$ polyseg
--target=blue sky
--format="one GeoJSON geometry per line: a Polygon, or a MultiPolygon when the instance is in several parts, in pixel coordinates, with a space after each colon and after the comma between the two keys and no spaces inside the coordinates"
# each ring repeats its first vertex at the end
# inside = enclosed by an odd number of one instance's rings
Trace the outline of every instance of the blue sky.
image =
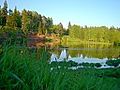
{"type": "MultiPolygon", "coordinates": [[[[62,22],[65,28],[66,27],[67,27],[69,20],[71,23],[72,24],[77,24],[82,26],[86,25],[91,26],[106,26],[110,27],[111,26],[120,27],[120,0],[7,0],[8,4],[10,9],[14,9],[15,6],[17,6],[17,9],[22,10],[25,8],[25,9],[30,10],[36,11],[41,14],[47,16],[52,17],[54,22],[54,24],[59,24],[57,23],[62,22]]],[[[0,5],[3,5],[4,0],[0,0],[0,5]]]]}

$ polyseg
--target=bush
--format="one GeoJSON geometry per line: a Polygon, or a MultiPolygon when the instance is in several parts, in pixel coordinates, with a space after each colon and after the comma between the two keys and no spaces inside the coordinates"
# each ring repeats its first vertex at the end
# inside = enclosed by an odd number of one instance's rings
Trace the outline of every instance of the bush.
{"type": "Polygon", "coordinates": [[[106,63],[107,65],[116,67],[120,64],[120,60],[108,60],[106,63]]]}
{"type": "Polygon", "coordinates": [[[103,66],[99,63],[95,63],[95,64],[96,67],[100,67],[103,66]]]}
{"type": "Polygon", "coordinates": [[[49,38],[46,38],[45,41],[48,42],[52,42],[53,40],[49,38]]]}
{"type": "Polygon", "coordinates": [[[82,63],[81,65],[85,67],[89,67],[90,65],[90,63],[82,63]]]}
{"type": "Polygon", "coordinates": [[[78,66],[78,63],[77,63],[73,61],[70,61],[68,62],[69,66],[73,67],[71,66],[78,66]]]}

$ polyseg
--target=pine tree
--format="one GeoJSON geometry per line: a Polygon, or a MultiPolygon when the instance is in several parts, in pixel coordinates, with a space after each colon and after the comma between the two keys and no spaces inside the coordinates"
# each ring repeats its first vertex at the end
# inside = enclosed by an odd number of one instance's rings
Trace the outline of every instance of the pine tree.
{"type": "Polygon", "coordinates": [[[72,28],[71,27],[71,22],[69,21],[68,25],[68,29],[72,28]]]}
{"type": "Polygon", "coordinates": [[[36,33],[38,32],[39,23],[41,18],[40,17],[38,13],[34,11],[33,13],[32,11],[32,18],[30,15],[31,19],[31,24],[32,28],[31,28],[33,32],[37,32],[36,33]]]}
{"type": "Polygon", "coordinates": [[[16,7],[15,6],[14,12],[11,10],[9,10],[9,14],[7,18],[7,22],[6,25],[10,27],[14,28],[18,27],[21,28],[21,17],[19,11],[18,12],[16,7]]]}
{"type": "Polygon", "coordinates": [[[2,10],[0,5],[0,25],[2,25],[2,10]]]}
{"type": "Polygon", "coordinates": [[[46,26],[47,30],[47,33],[51,34],[51,29],[53,25],[53,21],[52,18],[48,17],[47,20],[46,26]]]}
{"type": "Polygon", "coordinates": [[[67,35],[69,35],[69,32],[71,27],[71,23],[69,22],[68,24],[67,35]]]}
{"type": "Polygon", "coordinates": [[[38,30],[38,34],[43,34],[42,23],[42,17],[43,16],[39,15],[39,25],[38,30]]]}
{"type": "Polygon", "coordinates": [[[17,8],[15,7],[13,15],[13,26],[14,28],[17,27],[17,8]]]}
{"type": "Polygon", "coordinates": [[[29,33],[28,32],[28,23],[29,23],[27,11],[24,9],[22,12],[22,29],[25,34],[29,33]]]}
{"type": "Polygon", "coordinates": [[[63,26],[61,22],[59,24],[59,32],[60,38],[63,34],[63,26]]]}
{"type": "Polygon", "coordinates": [[[8,5],[6,0],[5,0],[4,5],[2,9],[1,15],[2,17],[2,21],[1,21],[3,26],[7,25],[6,24],[7,19],[7,15],[8,11],[7,12],[8,5]]]}
{"type": "Polygon", "coordinates": [[[14,27],[18,27],[21,28],[21,19],[20,12],[16,10],[18,9],[15,7],[13,15],[13,20],[14,24],[13,22],[14,27]]]}
{"type": "Polygon", "coordinates": [[[10,14],[7,16],[6,26],[14,28],[13,27],[13,11],[10,9],[8,13],[10,14]]]}
{"type": "Polygon", "coordinates": [[[42,18],[42,34],[47,34],[47,30],[46,26],[47,22],[47,19],[44,15],[42,18]]]}

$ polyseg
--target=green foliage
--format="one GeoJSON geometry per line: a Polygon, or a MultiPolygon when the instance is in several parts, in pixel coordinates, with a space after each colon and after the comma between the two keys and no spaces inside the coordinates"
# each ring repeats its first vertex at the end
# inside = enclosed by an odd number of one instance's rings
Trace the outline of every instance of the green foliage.
{"type": "Polygon", "coordinates": [[[27,41],[26,43],[27,38],[26,37],[22,31],[22,30],[18,28],[16,29],[6,26],[4,26],[4,27],[0,29],[1,33],[0,31],[0,44],[11,44],[9,45],[14,44],[21,45],[22,46],[26,45],[27,41]]]}
{"type": "Polygon", "coordinates": [[[120,64],[120,60],[119,59],[117,60],[108,60],[106,63],[107,65],[116,67],[120,64]]]}
{"type": "Polygon", "coordinates": [[[59,26],[57,25],[53,25],[52,30],[53,33],[58,34],[59,34],[59,26]]]}
{"type": "Polygon", "coordinates": [[[48,42],[52,42],[52,39],[48,38],[44,41],[48,42]]]}
{"type": "Polygon", "coordinates": [[[120,69],[114,69],[110,71],[107,71],[104,75],[109,77],[120,78],[120,69]]]}
{"type": "Polygon", "coordinates": [[[30,25],[29,19],[27,13],[28,12],[24,9],[22,12],[22,29],[25,34],[29,33],[28,32],[28,28],[30,25]]]}
{"type": "Polygon", "coordinates": [[[1,66],[0,67],[0,88],[3,89],[34,89],[46,88],[47,86],[46,87],[47,83],[49,85],[50,74],[49,75],[47,74],[51,72],[50,71],[47,64],[46,65],[47,60],[46,56],[47,54],[45,50],[42,50],[43,53],[39,54],[40,55],[33,53],[29,53],[27,48],[23,47],[22,48],[14,46],[7,46],[3,48],[3,56],[1,60],[0,61],[1,66]]]}
{"type": "Polygon", "coordinates": [[[57,24],[59,25],[53,25],[51,28],[51,33],[53,33],[59,35],[59,37],[63,37],[62,36],[67,34],[67,32],[65,28],[64,30],[62,23],[57,24]]]}
{"type": "Polygon", "coordinates": [[[12,10],[10,10],[9,15],[7,18],[6,26],[13,28],[19,27],[20,29],[21,27],[21,16],[19,10],[18,12],[16,6],[13,13],[12,14],[12,10]]]}
{"type": "Polygon", "coordinates": [[[61,67],[65,68],[76,67],[77,68],[79,66],[83,66],[85,68],[95,68],[98,67],[96,68],[103,66],[99,63],[86,63],[88,62],[84,63],[79,63],[79,64],[73,61],[67,61],[69,62],[64,61],[60,62],[53,61],[55,62],[51,62],[51,67],[53,68],[57,68],[57,67],[61,68],[61,67]]]}
{"type": "Polygon", "coordinates": [[[66,63],[69,63],[69,67],[79,66],[77,65],[79,64],[73,61],[70,61],[66,63]]]}
{"type": "Polygon", "coordinates": [[[72,25],[69,31],[69,36],[73,38],[77,38],[83,41],[96,42],[108,42],[109,43],[120,42],[119,38],[120,34],[120,33],[119,29],[113,28],[111,27],[109,30],[108,28],[104,26],[98,27],[86,27],[84,28],[77,25],[73,25],[73,27],[72,25]]]}
{"type": "Polygon", "coordinates": [[[71,27],[71,23],[69,22],[68,24],[67,35],[69,35],[69,31],[71,27]]]}
{"type": "Polygon", "coordinates": [[[49,17],[48,16],[46,25],[47,29],[47,33],[50,34],[52,33],[52,30],[51,29],[53,25],[53,21],[52,18],[49,17]]]}
{"type": "Polygon", "coordinates": [[[28,11],[24,9],[23,11],[22,9],[22,13],[19,12],[15,6],[15,8],[13,12],[10,8],[9,13],[8,15],[7,7],[8,9],[7,1],[5,0],[3,8],[2,9],[0,5],[0,26],[5,26],[10,27],[14,29],[18,28],[22,28],[21,29],[24,33],[26,36],[28,33],[39,34],[48,34],[48,33],[50,34],[52,30],[51,29],[53,25],[53,21],[52,18],[48,17],[47,19],[45,16],[41,16],[41,15],[34,11],[28,11]]]}
{"type": "Polygon", "coordinates": [[[117,41],[114,41],[114,45],[116,46],[120,46],[120,41],[119,40],[115,40],[117,41]]]}
{"type": "Polygon", "coordinates": [[[41,19],[39,23],[39,27],[38,30],[39,34],[51,34],[52,33],[51,29],[53,25],[53,21],[52,18],[48,17],[47,19],[44,15],[43,17],[40,17],[41,19]]]}
{"type": "Polygon", "coordinates": [[[95,64],[96,67],[100,67],[103,66],[99,63],[95,63],[95,64]]]}
{"type": "MultiPolygon", "coordinates": [[[[3,51],[2,56],[0,60],[0,89],[9,90],[7,89],[13,90],[11,89],[16,89],[20,90],[22,89],[29,90],[27,89],[36,90],[38,89],[43,90],[82,90],[86,89],[93,90],[100,90],[98,89],[104,90],[108,90],[106,89],[113,90],[118,90],[120,89],[119,84],[120,69],[103,69],[105,70],[99,69],[91,69],[85,68],[87,69],[70,70],[66,68],[63,68],[51,69],[51,65],[53,65],[48,63],[48,59],[49,55],[47,51],[44,48],[42,49],[31,50],[25,47],[16,47],[15,45],[13,46],[8,46],[2,47],[3,51]]],[[[54,62],[54,65],[55,65],[57,66],[58,64],[54,62]]],[[[73,64],[71,65],[76,65],[72,63],[74,62],[68,62],[73,64]]],[[[62,61],[61,65],[65,65],[62,61]]]]}
{"type": "Polygon", "coordinates": [[[0,27],[2,24],[2,10],[0,5],[0,27]]]}
{"type": "Polygon", "coordinates": [[[64,32],[63,31],[63,27],[62,23],[59,23],[58,27],[59,25],[59,32],[60,38],[62,36],[64,32]]]}
{"type": "Polygon", "coordinates": [[[80,65],[85,66],[83,67],[91,68],[99,67],[103,66],[99,63],[81,63],[80,65]]]}
{"type": "Polygon", "coordinates": [[[8,11],[7,12],[8,5],[6,0],[5,0],[3,8],[0,10],[1,12],[0,18],[1,22],[0,20],[0,25],[5,26],[6,24],[7,19],[7,15],[8,11]]]}
{"type": "Polygon", "coordinates": [[[109,69],[106,69],[97,71],[96,74],[98,77],[109,78],[115,78],[119,79],[120,77],[120,68],[116,68],[112,69],[113,68],[109,69]]]}
{"type": "Polygon", "coordinates": [[[38,12],[26,10],[22,10],[22,13],[19,12],[16,7],[15,7],[14,11],[10,10],[9,11],[9,15],[7,10],[8,6],[6,0],[5,0],[4,5],[2,8],[0,6],[0,25],[2,26],[6,26],[10,27],[14,29],[19,28],[21,28],[22,32],[26,35],[30,33],[37,35],[44,34],[49,34],[53,33],[58,34],[58,35],[62,40],[62,36],[65,35],[69,35],[69,37],[77,39],[80,39],[82,41],[94,42],[98,42],[115,43],[113,44],[118,45],[120,41],[119,39],[120,33],[120,32],[119,28],[113,28],[115,27],[108,28],[104,26],[98,27],[89,27],[85,26],[84,28],[80,26],[76,25],[73,25],[73,27],[69,21],[68,28],[69,29],[64,29],[62,23],[60,23],[57,25],[53,25],[53,21],[52,18],[48,17],[48,18],[44,16],[40,16],[42,15],[37,13],[38,12]]]}

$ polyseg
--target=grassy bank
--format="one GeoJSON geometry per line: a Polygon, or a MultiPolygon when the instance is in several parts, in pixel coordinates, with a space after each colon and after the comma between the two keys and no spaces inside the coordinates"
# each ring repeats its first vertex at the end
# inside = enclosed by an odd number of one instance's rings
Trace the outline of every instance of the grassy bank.
{"type": "Polygon", "coordinates": [[[78,38],[73,38],[69,36],[64,36],[62,39],[62,43],[66,45],[76,45],[83,44],[87,44],[100,45],[113,45],[113,43],[107,42],[102,42],[94,41],[90,41],[82,40],[78,38]]]}
{"type": "Polygon", "coordinates": [[[6,46],[2,48],[2,52],[0,55],[0,89],[3,90],[27,90],[119,90],[120,88],[119,84],[120,82],[120,70],[119,68],[109,69],[102,69],[98,70],[94,69],[88,69],[88,68],[76,70],[71,70],[64,68],[61,67],[61,68],[52,69],[53,65],[52,67],[48,62],[49,58],[49,54],[44,48],[42,49],[37,50],[29,49],[25,47],[7,46],[6,46]]]}

